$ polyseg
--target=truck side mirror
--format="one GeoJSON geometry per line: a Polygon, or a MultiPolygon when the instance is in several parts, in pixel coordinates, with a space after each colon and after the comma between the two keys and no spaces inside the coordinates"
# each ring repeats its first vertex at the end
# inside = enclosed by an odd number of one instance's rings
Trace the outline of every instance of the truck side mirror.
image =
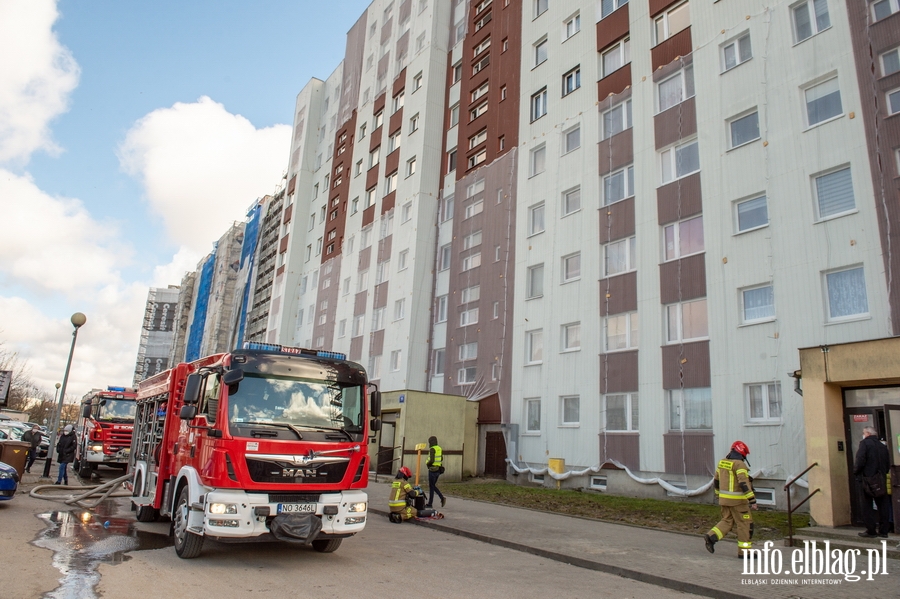
{"type": "Polygon", "coordinates": [[[91,405],[86,403],[83,407],[82,412],[82,417],[85,418],[89,418],[91,413],[91,405]]]}
{"type": "Polygon", "coordinates": [[[379,418],[375,418],[371,420],[370,424],[370,428],[372,432],[376,432],[381,430],[382,428],[382,422],[379,418]]]}
{"type": "Polygon", "coordinates": [[[373,417],[377,417],[381,415],[381,407],[382,401],[381,394],[380,390],[376,389],[371,393],[371,402],[370,411],[373,417]]]}
{"type": "Polygon", "coordinates": [[[202,378],[199,374],[194,373],[187,376],[184,392],[183,400],[185,404],[197,404],[199,397],[200,386],[202,378]]]}
{"type": "Polygon", "coordinates": [[[223,383],[227,385],[231,385],[236,384],[242,381],[244,377],[244,371],[238,368],[225,372],[222,378],[223,383]]]}
{"type": "Polygon", "coordinates": [[[180,419],[185,420],[191,420],[195,417],[197,413],[197,409],[196,405],[191,404],[182,406],[180,413],[180,419]]]}

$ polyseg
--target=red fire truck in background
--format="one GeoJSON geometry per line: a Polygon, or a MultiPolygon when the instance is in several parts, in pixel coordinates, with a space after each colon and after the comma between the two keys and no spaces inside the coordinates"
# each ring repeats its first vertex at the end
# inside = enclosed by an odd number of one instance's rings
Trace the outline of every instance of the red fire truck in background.
{"type": "Polygon", "coordinates": [[[206,536],[221,541],[272,539],[306,543],[321,552],[333,552],[345,538],[362,531],[367,519],[368,431],[380,429],[381,392],[369,386],[364,368],[338,353],[245,342],[244,348],[177,365],[144,381],[139,385],[134,435],[131,452],[132,500],[139,521],[152,521],[160,515],[172,517],[176,553],[184,559],[198,556],[206,536]]]}
{"type": "Polygon", "coordinates": [[[106,389],[93,389],[82,398],[82,418],[77,456],[79,461],[78,473],[81,478],[88,479],[100,464],[123,469],[127,468],[132,440],[132,432],[135,414],[136,389],[110,386],[106,389]]]}

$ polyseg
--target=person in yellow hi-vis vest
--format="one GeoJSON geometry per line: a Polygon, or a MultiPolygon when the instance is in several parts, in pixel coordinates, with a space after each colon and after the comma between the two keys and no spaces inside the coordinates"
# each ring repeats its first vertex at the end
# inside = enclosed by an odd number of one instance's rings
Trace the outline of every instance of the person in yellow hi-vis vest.
{"type": "Polygon", "coordinates": [[[752,546],[753,522],[750,510],[758,510],[752,486],[752,482],[745,459],[750,453],[748,446],[741,441],[735,441],[725,459],[719,461],[714,478],[715,494],[719,500],[722,518],[704,537],[707,550],[713,554],[715,550],[715,545],[734,527],[738,540],[738,558],[743,557],[745,548],[748,552],[748,556],[753,557],[749,552],[752,546]]]}
{"type": "Polygon", "coordinates": [[[411,500],[422,495],[422,491],[409,483],[409,478],[413,475],[408,467],[402,465],[391,485],[391,489],[389,497],[390,521],[397,523],[416,517],[418,511],[411,500]]]}
{"type": "Polygon", "coordinates": [[[429,458],[426,464],[428,471],[429,497],[425,508],[432,508],[433,500],[435,493],[439,496],[442,508],[446,505],[446,499],[442,492],[438,489],[437,484],[440,475],[444,473],[445,469],[442,462],[442,449],[439,445],[435,436],[429,437],[429,458]]]}

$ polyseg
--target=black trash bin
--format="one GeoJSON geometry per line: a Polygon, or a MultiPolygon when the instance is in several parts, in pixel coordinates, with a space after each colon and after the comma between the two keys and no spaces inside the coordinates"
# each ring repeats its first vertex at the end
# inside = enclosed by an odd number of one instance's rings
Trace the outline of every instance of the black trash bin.
{"type": "Polygon", "coordinates": [[[0,460],[17,470],[20,480],[21,480],[24,474],[27,461],[28,452],[31,450],[31,444],[27,442],[15,441],[10,441],[0,441],[0,460]]]}

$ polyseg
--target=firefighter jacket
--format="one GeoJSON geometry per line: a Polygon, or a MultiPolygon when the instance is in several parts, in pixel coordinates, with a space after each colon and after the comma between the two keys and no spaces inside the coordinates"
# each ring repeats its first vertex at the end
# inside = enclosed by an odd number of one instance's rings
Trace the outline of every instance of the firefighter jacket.
{"type": "Polygon", "coordinates": [[[407,498],[415,498],[419,493],[407,479],[401,478],[396,478],[392,481],[389,499],[389,506],[392,511],[400,511],[407,506],[407,498]]]}
{"type": "Polygon", "coordinates": [[[752,484],[746,464],[742,459],[732,459],[732,453],[727,458],[719,461],[714,477],[715,494],[719,500],[719,504],[723,506],[735,506],[747,503],[752,504],[757,502],[752,488],[752,484]]]}
{"type": "Polygon", "coordinates": [[[426,465],[430,471],[439,471],[442,465],[442,448],[438,445],[433,445],[430,449],[429,455],[429,459],[426,465]]]}

